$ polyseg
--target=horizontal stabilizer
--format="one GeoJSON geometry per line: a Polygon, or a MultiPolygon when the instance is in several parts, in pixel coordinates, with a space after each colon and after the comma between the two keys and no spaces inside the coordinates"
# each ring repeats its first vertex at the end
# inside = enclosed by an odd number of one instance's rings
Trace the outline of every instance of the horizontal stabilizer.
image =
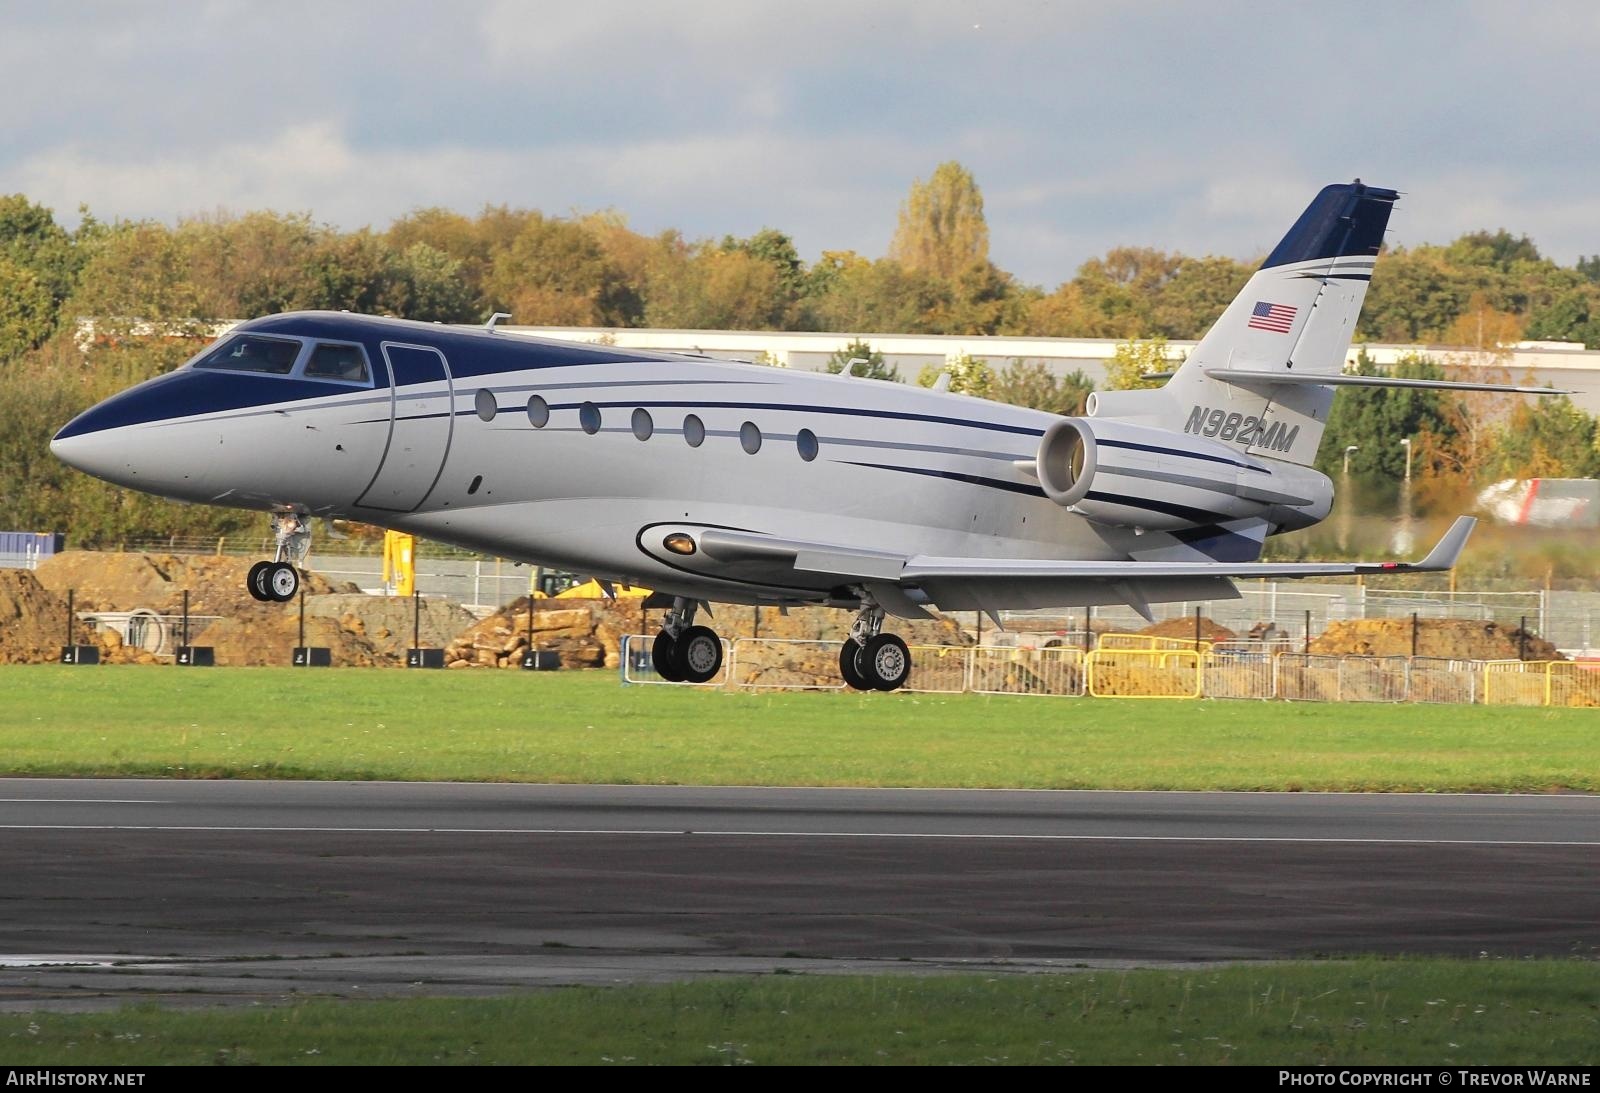
{"type": "Polygon", "coordinates": [[[1253,388],[1283,385],[1304,385],[1503,392],[1507,393],[1545,395],[1573,394],[1570,390],[1492,383],[1453,381],[1377,376],[1337,375],[1237,369],[1212,369],[1204,373],[1207,377],[1240,386],[1253,388]]]}

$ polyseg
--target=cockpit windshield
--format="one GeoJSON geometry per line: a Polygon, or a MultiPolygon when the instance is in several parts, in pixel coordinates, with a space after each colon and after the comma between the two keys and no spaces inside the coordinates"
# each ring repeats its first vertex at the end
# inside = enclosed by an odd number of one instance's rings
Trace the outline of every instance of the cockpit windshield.
{"type": "Polygon", "coordinates": [[[297,341],[263,337],[255,335],[239,335],[224,342],[210,353],[195,362],[194,367],[203,368],[285,375],[291,373],[302,345],[297,341]]]}
{"type": "Polygon", "coordinates": [[[360,347],[356,345],[321,343],[316,346],[303,374],[308,378],[323,379],[366,384],[369,379],[366,359],[360,347]]]}

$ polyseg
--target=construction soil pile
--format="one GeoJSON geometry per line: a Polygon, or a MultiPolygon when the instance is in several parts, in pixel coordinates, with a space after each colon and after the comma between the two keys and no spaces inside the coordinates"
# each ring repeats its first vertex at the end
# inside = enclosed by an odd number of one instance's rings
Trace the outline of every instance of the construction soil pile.
{"type": "MultiPolygon", "coordinates": [[[[1163,620],[1139,631],[1139,635],[1192,641],[1196,640],[1197,622],[1193,616],[1163,620]]],[[[1198,621],[1199,641],[1212,643],[1238,641],[1236,632],[1203,615],[1198,621]]]]}
{"type": "MultiPolygon", "coordinates": [[[[519,666],[532,634],[532,648],[557,654],[563,668],[619,666],[621,637],[634,633],[654,639],[665,612],[643,609],[639,600],[534,600],[531,620],[528,599],[523,597],[467,630],[447,646],[446,665],[451,668],[485,667],[512,668],[519,666]]],[[[785,615],[775,609],[721,606],[714,617],[696,619],[714,627],[728,643],[750,637],[777,640],[780,644],[741,647],[737,660],[738,683],[777,686],[833,686],[839,683],[837,647],[813,644],[843,639],[851,619],[847,612],[817,608],[793,609],[785,615]]],[[[966,643],[955,623],[944,620],[913,622],[893,620],[893,627],[909,644],[957,645],[966,643]]]]}
{"type": "MultiPolygon", "coordinates": [[[[142,645],[126,645],[116,631],[104,628],[91,640],[102,647],[102,660],[111,663],[157,663],[183,642],[181,615],[188,592],[189,644],[212,647],[217,664],[232,666],[285,664],[300,639],[299,604],[260,603],[248,594],[244,580],[255,559],[247,557],[68,551],[45,560],[32,575],[63,604],[57,617],[64,618],[66,594],[73,592],[75,612],[146,612],[157,618],[147,629],[148,638],[142,645]]],[[[361,666],[400,663],[401,656],[335,619],[312,617],[311,605],[316,599],[358,591],[353,584],[334,585],[315,573],[303,573],[307,604],[305,645],[329,647],[335,664],[361,666]]],[[[59,638],[51,658],[59,654],[59,638]]]]}
{"type": "MultiPolygon", "coordinates": [[[[1567,659],[1553,644],[1519,628],[1485,621],[1422,619],[1416,623],[1416,656],[1460,660],[1503,660],[1558,661],[1567,659]]],[[[1378,656],[1411,656],[1413,651],[1413,621],[1409,618],[1348,620],[1331,623],[1326,631],[1309,645],[1312,654],[1378,656]]]]}
{"type": "MultiPolygon", "coordinates": [[[[31,571],[17,569],[0,569],[0,664],[53,662],[59,658],[62,645],[67,643],[67,606],[65,599],[43,587],[31,571]]],[[[91,625],[76,621],[73,628],[73,644],[96,644],[91,625]]]]}
{"type": "MultiPolygon", "coordinates": [[[[71,551],[48,558],[36,571],[0,570],[0,664],[55,661],[66,638],[67,592],[73,591],[75,613],[145,611],[155,618],[138,644],[125,644],[114,630],[75,623],[74,642],[99,645],[107,663],[153,663],[170,658],[179,643],[184,592],[189,595],[189,644],[212,647],[218,665],[284,665],[301,639],[300,603],[260,603],[248,595],[244,581],[253,559],[240,557],[71,551]]],[[[304,645],[330,648],[333,664],[344,666],[399,666],[411,647],[445,648],[448,667],[516,668],[530,645],[537,650],[555,654],[563,668],[618,667],[621,638],[628,633],[655,636],[665,612],[643,609],[641,600],[537,600],[519,599],[482,621],[452,602],[363,595],[353,584],[335,585],[313,572],[305,574],[304,645]]],[[[731,643],[750,636],[776,640],[739,646],[732,665],[738,684],[762,686],[837,686],[837,644],[849,630],[849,612],[818,608],[779,610],[719,605],[716,616],[699,618],[731,643]]],[[[1420,620],[1415,648],[1418,656],[1463,660],[1565,660],[1549,642],[1511,627],[1471,620],[1420,620]]],[[[1413,652],[1411,618],[1338,621],[1310,646],[1313,654],[1405,657],[1413,652]]],[[[949,619],[888,624],[912,646],[968,646],[972,639],[949,619]]],[[[1194,640],[1195,619],[1185,616],[1145,628],[1145,635],[1194,640]]],[[[1234,632],[1202,616],[1200,634],[1209,643],[1238,640],[1234,632]]],[[[937,671],[931,654],[918,653],[919,672],[937,671]]],[[[648,664],[648,641],[637,650],[648,664]]]]}

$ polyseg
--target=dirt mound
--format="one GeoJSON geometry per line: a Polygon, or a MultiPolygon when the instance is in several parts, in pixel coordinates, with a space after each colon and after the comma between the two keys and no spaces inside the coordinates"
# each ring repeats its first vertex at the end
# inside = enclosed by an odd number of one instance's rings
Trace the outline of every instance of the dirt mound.
{"type": "MultiPolygon", "coordinates": [[[[1519,628],[1475,620],[1423,620],[1417,622],[1416,656],[1468,660],[1503,660],[1523,658],[1532,661],[1566,660],[1553,644],[1530,633],[1524,636],[1519,628]]],[[[1380,656],[1409,656],[1412,652],[1412,619],[1367,619],[1332,622],[1323,634],[1311,642],[1310,651],[1315,654],[1380,656]]]]}
{"type": "MultiPolygon", "coordinates": [[[[1196,620],[1191,616],[1164,620],[1138,631],[1140,635],[1193,641],[1196,637],[1196,620]]],[[[1237,633],[1215,622],[1209,618],[1202,616],[1199,620],[1199,636],[1201,641],[1214,643],[1239,640],[1237,633]]]]}
{"type": "MultiPolygon", "coordinates": [[[[100,611],[144,608],[170,615],[181,610],[184,591],[189,591],[191,613],[230,616],[241,610],[263,606],[247,593],[245,581],[249,569],[258,559],[252,557],[67,551],[45,560],[35,572],[41,586],[63,595],[73,589],[79,609],[100,611]]],[[[307,597],[321,594],[357,592],[357,587],[347,582],[335,586],[316,573],[302,571],[307,597]]]]}
{"type": "MultiPolygon", "coordinates": [[[[74,610],[100,612],[147,610],[166,619],[167,636],[162,650],[169,657],[181,642],[179,617],[185,592],[189,592],[189,643],[213,648],[217,665],[287,665],[300,636],[298,603],[262,603],[249,595],[244,582],[249,569],[258,559],[248,557],[69,551],[45,560],[35,572],[39,584],[63,601],[68,590],[74,592],[74,610]]],[[[335,666],[400,665],[410,637],[410,603],[362,596],[353,584],[334,585],[316,573],[302,571],[306,595],[306,645],[330,648],[335,666]],[[408,620],[399,639],[384,624],[402,612],[408,620]],[[335,601],[335,605],[319,612],[319,603],[335,601]],[[379,614],[378,625],[372,626],[373,611],[379,614]]],[[[93,639],[102,646],[104,659],[110,663],[158,662],[149,651],[126,645],[115,632],[107,630],[93,639]]],[[[456,608],[440,610],[441,622],[433,635],[437,645],[471,619],[470,613],[456,608]]],[[[431,618],[437,612],[430,602],[424,615],[431,618]]],[[[64,619],[64,603],[55,616],[64,619]]]]}
{"type": "MultiPolygon", "coordinates": [[[[616,667],[620,661],[619,647],[622,635],[643,632],[643,613],[638,601],[535,600],[531,621],[533,646],[542,652],[555,652],[564,668],[616,667]]],[[[529,598],[522,597],[460,633],[446,647],[447,667],[519,667],[523,651],[529,647],[529,598]]]]}
{"type": "MultiPolygon", "coordinates": [[[[0,569],[0,664],[52,662],[57,660],[67,636],[67,607],[65,599],[45,589],[30,571],[18,569],[0,569]]],[[[74,620],[73,644],[96,644],[90,625],[74,620]]]]}
{"type": "Polygon", "coordinates": [[[340,628],[368,643],[380,664],[401,664],[406,653],[419,639],[421,648],[444,647],[477,624],[475,616],[460,605],[447,600],[423,599],[418,610],[412,599],[352,593],[307,596],[306,607],[309,628],[311,617],[333,622],[340,628]]]}
{"type": "MultiPolygon", "coordinates": [[[[259,605],[250,614],[217,619],[192,636],[193,644],[212,647],[216,664],[220,666],[288,665],[300,635],[298,613],[279,605],[259,605]]],[[[332,665],[343,667],[395,666],[401,663],[401,654],[385,653],[364,637],[345,628],[337,620],[308,616],[305,622],[305,645],[329,648],[332,665]]]]}
{"type": "MultiPolygon", "coordinates": [[[[534,644],[540,651],[555,651],[564,667],[618,667],[620,640],[626,634],[655,635],[665,614],[661,609],[643,610],[639,601],[571,600],[537,600],[533,618],[534,644]]],[[[746,637],[807,641],[843,639],[852,618],[848,612],[818,608],[791,609],[786,616],[773,609],[718,605],[714,617],[699,616],[698,621],[713,627],[728,643],[746,637]]],[[[447,646],[446,661],[450,667],[517,667],[528,644],[528,599],[521,598],[461,633],[447,646]]],[[[741,660],[754,675],[741,671],[741,682],[752,682],[762,674],[763,658],[774,660],[773,670],[792,674],[808,683],[837,682],[837,651],[818,653],[799,670],[785,657],[751,647],[741,660]]],[[[940,619],[928,621],[889,620],[887,626],[912,645],[957,645],[966,643],[954,622],[940,619]]]]}

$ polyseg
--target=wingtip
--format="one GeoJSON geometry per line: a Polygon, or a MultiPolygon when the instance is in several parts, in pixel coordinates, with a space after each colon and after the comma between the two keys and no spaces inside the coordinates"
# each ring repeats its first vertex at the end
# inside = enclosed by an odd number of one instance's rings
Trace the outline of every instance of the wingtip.
{"type": "Polygon", "coordinates": [[[1471,516],[1459,516],[1434,548],[1425,558],[1410,568],[1422,571],[1446,570],[1454,568],[1478,520],[1471,516]]]}

